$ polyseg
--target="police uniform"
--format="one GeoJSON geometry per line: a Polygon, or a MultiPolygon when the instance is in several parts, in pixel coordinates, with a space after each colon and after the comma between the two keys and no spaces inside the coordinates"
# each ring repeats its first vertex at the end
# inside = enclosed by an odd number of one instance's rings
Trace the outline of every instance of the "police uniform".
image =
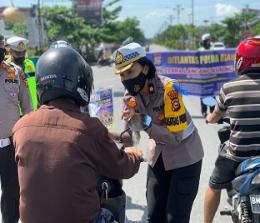
{"type": "MultiPolygon", "coordinates": [[[[149,165],[147,176],[148,222],[172,222],[168,217],[174,219],[174,222],[188,222],[193,201],[197,193],[201,168],[201,161],[203,157],[203,147],[197,130],[193,123],[190,115],[183,103],[178,82],[165,77],[160,77],[155,73],[153,78],[148,78],[148,92],[134,96],[135,104],[131,107],[137,113],[147,114],[152,118],[152,122],[150,126],[147,155],[149,165]],[[170,85],[171,89],[167,89],[170,85]]],[[[131,68],[133,63],[144,56],[144,51],[136,43],[132,43],[117,50],[114,54],[116,73],[120,74],[121,72],[131,68]]],[[[124,97],[125,106],[129,106],[127,102],[132,97],[127,91],[124,97]]]]}
{"type": "MultiPolygon", "coordinates": [[[[25,58],[24,62],[23,60],[22,68],[27,80],[29,92],[30,94],[34,110],[36,110],[38,106],[37,95],[36,87],[35,72],[35,66],[32,60],[25,58]]],[[[29,41],[26,39],[21,37],[15,36],[8,39],[7,40],[7,47],[8,47],[13,50],[18,52],[22,52],[27,50],[27,45],[29,41]]],[[[7,59],[8,62],[12,62],[15,63],[12,56],[7,59]]],[[[17,64],[16,64],[16,65],[20,66],[17,64]]]]}
{"type": "Polygon", "coordinates": [[[11,141],[12,129],[14,125],[20,116],[19,109],[19,103],[23,113],[27,113],[31,111],[32,107],[26,84],[25,76],[22,74],[21,69],[14,65],[5,62],[0,63],[0,106],[1,110],[0,115],[0,171],[2,190],[2,212],[3,222],[18,222],[19,216],[19,188],[17,178],[17,169],[14,157],[14,149],[11,141]]]}

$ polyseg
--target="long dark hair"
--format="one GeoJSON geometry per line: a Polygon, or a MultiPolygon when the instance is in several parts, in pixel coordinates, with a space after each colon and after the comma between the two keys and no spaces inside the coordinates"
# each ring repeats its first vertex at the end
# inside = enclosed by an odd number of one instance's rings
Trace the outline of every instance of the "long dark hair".
{"type": "Polygon", "coordinates": [[[146,64],[149,68],[148,74],[147,75],[148,79],[151,79],[155,77],[156,69],[156,68],[152,61],[146,57],[143,57],[138,60],[137,61],[140,65],[145,66],[146,64]]]}

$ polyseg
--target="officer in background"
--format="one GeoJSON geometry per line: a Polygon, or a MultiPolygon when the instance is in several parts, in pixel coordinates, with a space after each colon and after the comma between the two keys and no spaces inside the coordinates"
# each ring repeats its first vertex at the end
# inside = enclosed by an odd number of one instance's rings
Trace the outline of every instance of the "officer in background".
{"type": "Polygon", "coordinates": [[[23,71],[26,76],[28,84],[28,86],[32,101],[34,110],[38,109],[37,108],[37,96],[36,92],[35,71],[35,67],[34,63],[30,59],[26,58],[26,54],[27,46],[29,42],[27,39],[21,37],[15,36],[7,39],[7,41],[6,45],[9,52],[10,56],[7,61],[12,62],[21,67],[22,67],[23,71]]]}
{"type": "Polygon", "coordinates": [[[15,123],[20,117],[18,105],[20,104],[21,111],[25,114],[31,111],[32,107],[26,84],[26,80],[24,75],[19,67],[4,61],[6,51],[5,47],[4,38],[1,34],[0,37],[0,110],[0,172],[2,195],[1,201],[2,223],[17,223],[19,219],[19,188],[17,176],[17,168],[15,160],[13,144],[11,138],[11,130],[15,123]]]}
{"type": "MultiPolygon", "coordinates": [[[[210,50],[212,49],[211,44],[211,35],[208,33],[204,34],[203,34],[201,38],[201,44],[200,42],[201,47],[198,49],[199,51],[210,50]]],[[[216,106],[207,106],[203,101],[203,97],[200,98],[201,110],[202,116],[205,118],[207,115],[207,113],[208,107],[211,114],[214,110],[214,107],[216,106]]],[[[211,97],[215,98],[214,96],[211,97]]]]}

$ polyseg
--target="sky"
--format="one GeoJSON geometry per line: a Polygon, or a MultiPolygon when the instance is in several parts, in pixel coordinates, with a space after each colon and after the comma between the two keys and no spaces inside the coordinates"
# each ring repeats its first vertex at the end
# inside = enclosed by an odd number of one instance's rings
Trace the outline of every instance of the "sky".
{"type": "MultiPolygon", "coordinates": [[[[170,24],[186,24],[191,23],[192,0],[122,0],[117,4],[122,6],[123,8],[120,14],[120,19],[124,19],[128,17],[136,17],[140,22],[140,27],[144,32],[146,37],[150,38],[167,27],[170,24]],[[179,10],[179,16],[177,15],[179,10]]],[[[260,0],[193,0],[194,4],[194,25],[206,25],[215,22],[219,22],[228,16],[230,16],[244,8],[248,5],[249,8],[258,9],[260,10],[260,0]]],[[[13,0],[14,5],[24,7],[37,3],[37,0],[13,0]]],[[[40,0],[43,5],[54,4],[69,5],[70,0],[40,0]]],[[[10,0],[0,0],[0,6],[10,6],[10,0]]],[[[105,0],[104,3],[109,2],[109,0],[105,0]]]]}

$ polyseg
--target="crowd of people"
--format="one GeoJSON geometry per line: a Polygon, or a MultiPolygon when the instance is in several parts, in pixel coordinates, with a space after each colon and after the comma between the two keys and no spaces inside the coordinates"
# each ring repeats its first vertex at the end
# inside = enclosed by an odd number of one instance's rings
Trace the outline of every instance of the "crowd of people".
{"type": "MultiPolygon", "coordinates": [[[[35,68],[33,62],[26,58],[27,40],[20,37],[11,37],[5,41],[4,36],[0,36],[0,119],[0,173],[2,193],[1,208],[3,223],[17,223],[19,219],[24,223],[88,223],[114,222],[113,215],[109,210],[100,207],[100,198],[97,192],[97,173],[113,179],[127,179],[136,174],[143,159],[142,151],[132,145],[132,134],[131,130],[125,132],[124,139],[125,146],[119,149],[114,141],[120,133],[109,132],[97,118],[90,117],[88,113],[82,112],[81,107],[88,106],[93,88],[93,76],[92,69],[85,60],[71,45],[64,41],[55,42],[40,57],[35,68]],[[6,61],[7,51],[9,56],[6,61]]],[[[198,190],[203,158],[203,146],[197,129],[184,103],[178,81],[157,75],[155,64],[146,55],[145,48],[133,41],[120,46],[113,54],[115,73],[126,89],[123,99],[122,121],[127,128],[130,122],[141,113],[146,117],[143,130],[149,135],[147,161],[148,165],[146,190],[148,223],[190,223],[190,215],[198,190]]],[[[227,113],[231,121],[231,137],[223,146],[217,158],[213,172],[209,180],[209,187],[205,194],[204,223],[212,223],[219,203],[221,189],[230,187],[230,182],[234,177],[235,169],[241,161],[248,157],[260,155],[260,142],[257,133],[260,129],[260,121],[257,113],[260,109],[260,80],[258,76],[260,72],[260,36],[241,41],[236,51],[235,68],[238,78],[224,84],[216,100],[216,105],[208,112],[206,106],[201,102],[202,115],[208,123],[216,123],[227,113]]],[[[210,49],[210,35],[204,35],[201,40],[205,51],[210,49]]]]}

